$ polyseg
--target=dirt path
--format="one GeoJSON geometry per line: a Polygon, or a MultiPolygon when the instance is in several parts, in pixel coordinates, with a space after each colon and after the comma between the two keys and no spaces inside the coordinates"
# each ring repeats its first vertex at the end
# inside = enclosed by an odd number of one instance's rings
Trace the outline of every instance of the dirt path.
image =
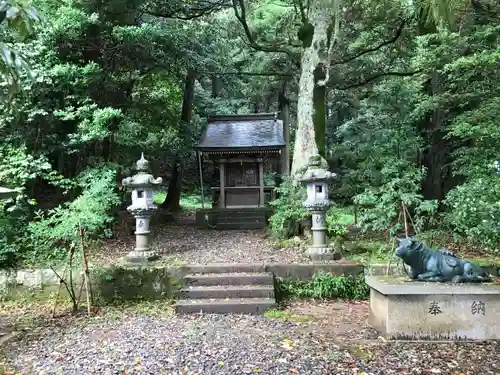
{"type": "MultiPolygon", "coordinates": [[[[464,343],[402,342],[388,342],[378,337],[377,333],[365,325],[368,307],[366,302],[308,302],[295,302],[285,310],[270,312],[266,317],[205,315],[173,316],[169,308],[159,302],[150,304],[146,308],[137,305],[130,308],[107,308],[95,317],[66,318],[34,324],[20,336],[1,348],[5,366],[29,374],[145,374],[193,375],[258,374],[274,375],[301,374],[306,375],[399,374],[494,375],[500,372],[500,363],[498,359],[499,343],[468,344],[464,343]]],[[[9,319],[19,319],[20,309],[5,316],[9,319]]]]}
{"type": "MultiPolygon", "coordinates": [[[[189,223],[179,225],[167,225],[154,229],[153,247],[162,257],[161,262],[168,264],[197,264],[220,263],[305,263],[310,262],[304,250],[296,248],[286,249],[275,249],[267,238],[264,230],[232,230],[224,231],[199,229],[189,223]]],[[[116,262],[134,247],[135,238],[132,234],[123,238],[110,241],[98,251],[93,252],[91,260],[93,264],[107,264],[116,262]]]]}

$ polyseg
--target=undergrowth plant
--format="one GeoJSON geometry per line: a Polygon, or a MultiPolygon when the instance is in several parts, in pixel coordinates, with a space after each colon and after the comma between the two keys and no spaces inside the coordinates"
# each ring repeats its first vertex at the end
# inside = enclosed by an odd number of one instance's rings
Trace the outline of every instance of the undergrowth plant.
{"type": "Polygon", "coordinates": [[[64,259],[69,245],[79,242],[79,228],[84,229],[86,241],[99,239],[111,235],[108,225],[114,220],[111,210],[121,202],[116,192],[115,177],[115,171],[108,167],[99,167],[86,170],[77,178],[78,187],[82,192],[72,201],[67,202],[47,211],[38,211],[35,220],[28,225],[29,240],[33,247],[32,256],[39,260],[45,257],[48,262],[64,259]]]}
{"type": "Polygon", "coordinates": [[[86,170],[76,180],[81,190],[80,194],[74,200],[58,206],[45,212],[38,212],[36,221],[32,222],[28,225],[28,237],[33,247],[32,254],[39,260],[45,258],[56,275],[67,290],[73,303],[73,311],[77,310],[83,284],[81,284],[79,294],[74,289],[74,262],[81,261],[86,272],[85,277],[85,284],[88,289],[87,244],[91,241],[110,235],[108,225],[114,218],[111,214],[113,208],[120,203],[115,184],[115,171],[110,167],[99,167],[86,170]],[[56,271],[54,263],[65,259],[63,272],[56,271]]]}
{"type": "Polygon", "coordinates": [[[327,211],[325,220],[327,228],[328,234],[330,238],[337,237],[343,237],[348,232],[349,226],[354,223],[354,216],[348,213],[348,211],[344,208],[333,206],[327,211]]]}
{"type": "Polygon", "coordinates": [[[42,180],[54,186],[58,186],[64,191],[71,186],[70,181],[62,177],[58,172],[54,170],[46,157],[42,156],[34,156],[29,153],[26,146],[18,146],[11,144],[2,144],[0,148],[0,186],[15,189],[16,193],[12,198],[0,202],[0,267],[14,267],[26,254],[29,249],[26,245],[26,228],[29,221],[37,204],[36,200],[30,197],[30,188],[38,181],[42,180]]]}
{"type": "Polygon", "coordinates": [[[393,159],[391,164],[385,165],[380,172],[382,182],[380,186],[366,188],[364,192],[354,197],[354,202],[361,207],[359,217],[359,223],[362,229],[378,232],[387,231],[391,236],[406,229],[410,224],[418,233],[432,220],[437,211],[438,205],[437,200],[425,200],[420,191],[421,183],[425,175],[425,169],[417,168],[402,160],[393,159]],[[412,217],[408,216],[411,211],[412,217]]]}
{"type": "Polygon", "coordinates": [[[280,239],[286,239],[300,234],[302,219],[307,218],[309,214],[302,204],[305,199],[305,188],[295,183],[291,178],[287,177],[282,182],[279,187],[275,188],[277,198],[269,204],[274,208],[274,212],[269,221],[271,234],[273,238],[280,239]]]}
{"type": "Polygon", "coordinates": [[[295,280],[279,278],[276,281],[278,299],[301,298],[331,299],[364,300],[368,298],[369,294],[369,288],[365,281],[363,273],[357,276],[347,275],[336,276],[324,271],[320,271],[315,273],[312,279],[307,281],[295,280]]]}

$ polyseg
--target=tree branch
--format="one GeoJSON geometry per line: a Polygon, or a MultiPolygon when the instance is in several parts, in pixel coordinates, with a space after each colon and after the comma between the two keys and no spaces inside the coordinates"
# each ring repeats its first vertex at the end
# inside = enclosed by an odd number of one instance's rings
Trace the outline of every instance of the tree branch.
{"type": "Polygon", "coordinates": [[[242,26],[247,40],[244,42],[256,50],[264,52],[271,52],[284,53],[288,55],[293,57],[294,53],[289,49],[283,48],[276,46],[267,46],[259,44],[251,31],[247,21],[246,8],[243,0],[232,0],[233,7],[236,17],[242,26]]]}
{"type": "Polygon", "coordinates": [[[301,18],[302,23],[305,24],[308,22],[306,14],[305,9],[303,2],[303,0],[298,0],[298,6],[301,18]]]}
{"type": "Polygon", "coordinates": [[[271,77],[275,76],[276,77],[281,77],[290,78],[295,77],[293,73],[268,72],[245,72],[241,71],[231,72],[215,72],[197,71],[197,73],[205,75],[216,75],[220,76],[229,75],[255,76],[271,77]]]}
{"type": "Polygon", "coordinates": [[[330,40],[330,45],[328,46],[327,59],[325,69],[325,78],[316,84],[319,86],[326,86],[330,78],[330,69],[333,56],[334,47],[335,47],[340,29],[340,2],[336,0],[335,5],[336,9],[335,10],[335,16],[334,27],[329,38],[330,40]]]}
{"type": "Polygon", "coordinates": [[[343,87],[338,87],[335,89],[340,90],[346,90],[352,88],[363,86],[373,81],[383,77],[392,76],[404,77],[411,76],[418,74],[422,72],[422,70],[416,70],[418,71],[408,72],[384,72],[372,75],[372,76],[362,81],[350,84],[343,87]]]}
{"type": "Polygon", "coordinates": [[[398,27],[395,34],[391,39],[384,41],[377,45],[373,47],[359,52],[349,57],[342,60],[332,62],[333,65],[338,65],[347,63],[356,59],[366,54],[374,52],[380,49],[397,41],[402,34],[404,28],[408,21],[403,19],[401,23],[398,27]]]}
{"type": "Polygon", "coordinates": [[[148,10],[144,13],[152,16],[162,18],[185,20],[191,20],[195,19],[211,14],[220,10],[232,6],[228,0],[224,0],[206,1],[202,0],[193,6],[183,5],[173,9],[164,11],[156,10],[158,11],[152,11],[148,10]]]}

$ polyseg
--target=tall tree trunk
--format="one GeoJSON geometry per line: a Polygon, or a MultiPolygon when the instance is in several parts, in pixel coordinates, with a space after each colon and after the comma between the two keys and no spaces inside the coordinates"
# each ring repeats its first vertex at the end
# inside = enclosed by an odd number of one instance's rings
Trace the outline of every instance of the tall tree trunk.
{"type": "MultiPolygon", "coordinates": [[[[183,163],[180,157],[174,161],[174,167],[170,181],[165,201],[161,205],[162,208],[171,212],[179,212],[181,208],[180,205],[180,200],[182,187],[183,163]]],[[[194,95],[194,87],[196,75],[194,71],[189,70],[186,76],[181,118],[181,127],[185,127],[189,126],[191,120],[194,95]]]]}
{"type": "Polygon", "coordinates": [[[303,49],[301,61],[301,74],[299,82],[299,92],[297,108],[297,118],[298,124],[295,136],[295,142],[291,172],[293,176],[306,167],[310,156],[317,154],[324,155],[325,124],[326,120],[325,101],[327,74],[330,63],[329,49],[332,35],[335,12],[335,6],[325,0],[314,0],[310,6],[309,22],[303,25],[299,33],[300,38],[303,44],[303,49]]]}
{"type": "Polygon", "coordinates": [[[182,186],[182,175],[183,169],[181,164],[176,160],[174,166],[169,184],[165,201],[160,206],[170,212],[178,212],[181,210],[180,201],[182,186]]]}
{"type": "Polygon", "coordinates": [[[282,152],[281,165],[281,174],[287,176],[290,174],[290,140],[289,107],[290,103],[286,95],[286,80],[282,85],[279,95],[279,109],[281,118],[283,122],[283,131],[284,137],[285,147],[282,152]]]}
{"type": "Polygon", "coordinates": [[[218,75],[214,74],[213,74],[211,78],[212,84],[212,97],[214,98],[218,98],[220,93],[221,88],[220,85],[220,78],[218,75]]]}

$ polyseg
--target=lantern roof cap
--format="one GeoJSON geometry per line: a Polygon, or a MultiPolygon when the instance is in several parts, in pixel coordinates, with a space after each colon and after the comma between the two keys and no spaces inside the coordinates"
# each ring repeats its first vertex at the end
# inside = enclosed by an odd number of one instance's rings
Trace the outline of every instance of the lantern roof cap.
{"type": "Polygon", "coordinates": [[[122,185],[129,188],[150,188],[156,185],[162,184],[163,179],[159,177],[155,179],[152,174],[148,173],[149,167],[149,162],[144,158],[144,154],[141,152],[141,157],[136,163],[136,169],[138,173],[130,177],[128,177],[122,180],[122,185]]]}
{"type": "Polygon", "coordinates": [[[300,181],[304,183],[313,182],[327,182],[335,178],[337,175],[327,170],[321,166],[322,160],[320,155],[314,155],[309,158],[308,167],[302,176],[301,175],[300,181]]]}
{"type": "Polygon", "coordinates": [[[141,153],[141,157],[136,163],[136,170],[139,171],[148,171],[149,169],[149,163],[144,157],[144,155],[142,151],[141,153]]]}

